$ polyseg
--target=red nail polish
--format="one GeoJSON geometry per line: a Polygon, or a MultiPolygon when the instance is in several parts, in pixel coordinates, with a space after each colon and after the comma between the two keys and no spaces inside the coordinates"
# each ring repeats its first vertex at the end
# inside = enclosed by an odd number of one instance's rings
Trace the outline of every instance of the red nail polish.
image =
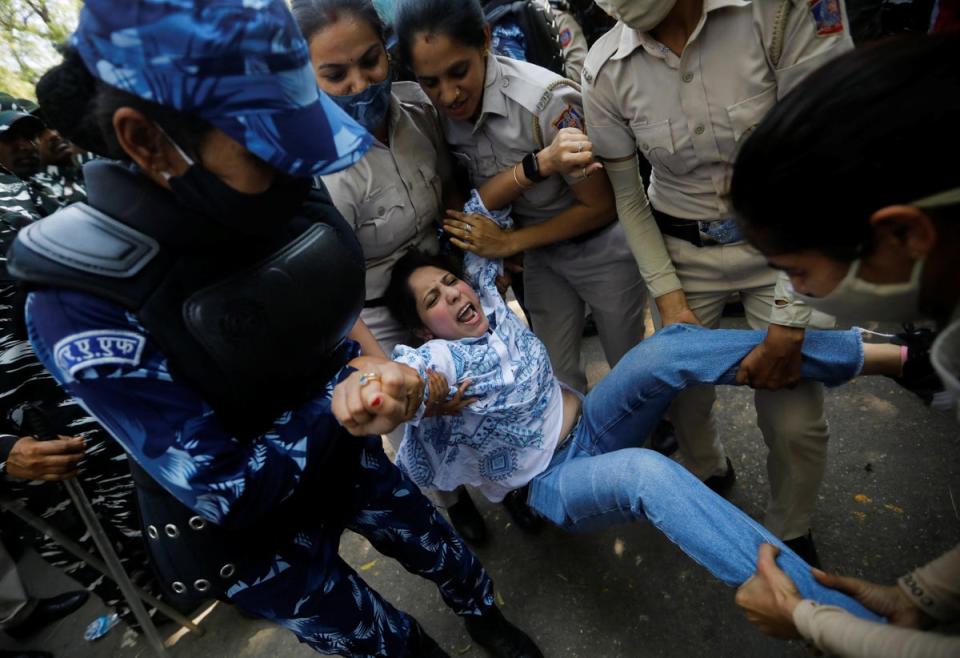
{"type": "Polygon", "coordinates": [[[382,400],[381,396],[378,395],[372,400],[371,405],[374,407],[378,407],[382,404],[382,400]]]}

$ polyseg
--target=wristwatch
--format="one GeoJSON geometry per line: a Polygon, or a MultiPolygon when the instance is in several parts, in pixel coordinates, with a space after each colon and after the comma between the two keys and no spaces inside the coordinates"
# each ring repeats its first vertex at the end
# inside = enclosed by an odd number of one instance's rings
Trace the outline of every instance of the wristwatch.
{"type": "Polygon", "coordinates": [[[539,183],[547,178],[540,173],[539,165],[536,153],[532,152],[526,155],[522,160],[522,165],[524,176],[529,180],[535,183],[539,183]]]}

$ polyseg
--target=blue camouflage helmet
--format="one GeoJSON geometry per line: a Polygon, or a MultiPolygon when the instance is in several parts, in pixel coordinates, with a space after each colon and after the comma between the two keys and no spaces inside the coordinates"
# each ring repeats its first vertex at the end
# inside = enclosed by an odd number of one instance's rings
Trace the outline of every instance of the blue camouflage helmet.
{"type": "Polygon", "coordinates": [[[349,167],[369,148],[372,137],[317,87],[306,44],[283,0],[86,0],[72,41],[90,72],[104,83],[150,101],[202,118],[278,169],[300,176],[323,175],[349,167]]]}

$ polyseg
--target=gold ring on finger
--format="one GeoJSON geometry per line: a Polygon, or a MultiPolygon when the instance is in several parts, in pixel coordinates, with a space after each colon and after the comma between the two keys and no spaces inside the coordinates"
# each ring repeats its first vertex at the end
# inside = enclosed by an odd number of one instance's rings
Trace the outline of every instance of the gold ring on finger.
{"type": "Polygon", "coordinates": [[[362,387],[374,381],[380,381],[380,375],[375,372],[367,372],[360,375],[359,385],[362,387]]]}

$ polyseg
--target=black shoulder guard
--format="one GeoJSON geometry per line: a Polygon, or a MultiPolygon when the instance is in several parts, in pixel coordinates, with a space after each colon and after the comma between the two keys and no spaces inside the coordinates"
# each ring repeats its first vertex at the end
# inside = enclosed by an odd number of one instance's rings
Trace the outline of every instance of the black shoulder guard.
{"type": "Polygon", "coordinates": [[[76,203],[61,209],[44,219],[33,223],[20,230],[7,255],[7,270],[12,277],[31,285],[63,286],[102,296],[130,309],[138,309],[163,277],[165,269],[159,244],[154,238],[120,222],[83,203],[76,203]]]}

